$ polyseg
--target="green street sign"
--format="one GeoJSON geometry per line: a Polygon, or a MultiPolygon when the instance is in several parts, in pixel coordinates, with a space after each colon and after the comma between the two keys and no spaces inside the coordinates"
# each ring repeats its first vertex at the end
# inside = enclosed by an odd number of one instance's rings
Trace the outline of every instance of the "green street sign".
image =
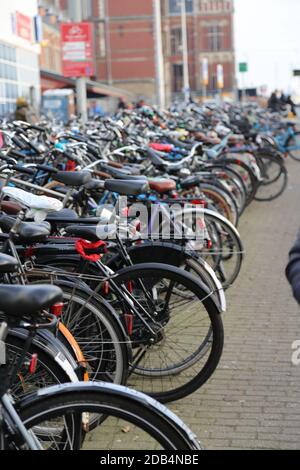
{"type": "Polygon", "coordinates": [[[248,72],[248,63],[239,63],[239,71],[240,73],[244,73],[248,72]]]}

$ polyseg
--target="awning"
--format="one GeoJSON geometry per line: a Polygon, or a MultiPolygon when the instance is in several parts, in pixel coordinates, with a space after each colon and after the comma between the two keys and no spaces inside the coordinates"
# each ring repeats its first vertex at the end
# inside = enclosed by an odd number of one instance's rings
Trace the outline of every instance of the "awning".
{"type": "MultiPolygon", "coordinates": [[[[125,97],[129,99],[134,99],[134,95],[126,90],[121,89],[110,86],[97,81],[87,80],[87,94],[88,98],[116,97],[116,98],[125,97]]],[[[42,92],[51,89],[66,88],[70,88],[75,89],[76,83],[75,79],[63,77],[62,75],[57,74],[43,70],[41,70],[41,88],[42,92]]]]}

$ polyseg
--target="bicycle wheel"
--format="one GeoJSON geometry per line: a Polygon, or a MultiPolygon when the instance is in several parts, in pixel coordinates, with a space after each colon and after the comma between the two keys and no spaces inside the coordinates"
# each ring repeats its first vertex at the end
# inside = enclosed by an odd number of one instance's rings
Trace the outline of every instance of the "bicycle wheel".
{"type": "Polygon", "coordinates": [[[291,136],[288,140],[286,149],[290,157],[294,159],[296,161],[300,162],[300,132],[296,132],[294,136],[291,136]]]}
{"type": "Polygon", "coordinates": [[[80,347],[88,364],[89,379],[93,381],[107,381],[119,384],[125,384],[127,379],[128,367],[129,360],[126,342],[127,342],[123,332],[119,324],[111,314],[110,308],[101,300],[94,296],[92,300],[89,294],[78,293],[77,289],[71,288],[63,287],[63,295],[68,307],[63,311],[62,318],[63,324],[70,330],[80,347]]]}
{"type": "MultiPolygon", "coordinates": [[[[54,283],[62,289],[64,301],[64,307],[61,317],[61,321],[71,333],[77,342],[85,358],[90,381],[106,381],[119,384],[125,384],[127,379],[128,367],[129,342],[119,321],[109,305],[86,286],[84,289],[82,282],[78,284],[75,279],[69,281],[61,279],[58,274],[51,274],[52,269],[45,265],[43,273],[39,272],[39,277],[38,282],[54,283]]],[[[34,271],[27,274],[32,283],[35,276],[34,271]]],[[[62,272],[65,278],[71,274],[62,272]]]]}
{"type": "Polygon", "coordinates": [[[231,191],[235,199],[238,206],[239,211],[239,215],[241,215],[246,207],[247,197],[247,190],[244,182],[240,174],[232,168],[227,167],[224,165],[212,164],[210,168],[213,174],[220,175],[222,180],[228,181],[231,187],[231,191]]]}
{"type": "Polygon", "coordinates": [[[258,158],[261,162],[262,166],[262,174],[263,180],[260,185],[254,199],[258,201],[272,201],[276,199],[282,195],[287,187],[288,181],[288,173],[286,168],[281,159],[277,158],[274,156],[266,154],[260,154],[258,158]]]}
{"type": "Polygon", "coordinates": [[[187,227],[193,234],[197,234],[200,239],[186,241],[186,248],[195,250],[212,268],[215,272],[224,289],[229,288],[236,280],[240,272],[244,256],[244,250],[241,239],[237,230],[228,220],[212,210],[195,208],[176,212],[174,216],[174,221],[178,229],[178,233],[183,232],[183,240],[187,227]],[[209,240],[209,246],[206,248],[205,239],[209,240]],[[201,231],[203,231],[203,235],[201,237],[201,231]]]}
{"type": "Polygon", "coordinates": [[[133,357],[128,380],[128,385],[151,395],[163,402],[173,401],[185,397],[201,387],[211,376],[219,363],[222,353],[224,337],[222,319],[212,293],[191,274],[180,269],[166,265],[149,263],[126,268],[117,273],[114,281],[118,287],[122,288],[123,298],[113,292],[109,295],[115,310],[128,315],[128,305],[124,307],[124,294],[132,301],[137,312],[133,315],[131,337],[133,348],[133,357]]]}
{"type": "Polygon", "coordinates": [[[21,407],[20,416],[27,429],[35,436],[43,450],[133,450],[137,448],[147,450],[196,450],[201,448],[196,436],[184,425],[180,419],[156,401],[142,394],[123,387],[110,384],[80,384],[72,387],[66,386],[58,390],[56,386],[46,389],[30,403],[21,407]],[[107,416],[105,422],[88,434],[87,418],[90,414],[107,416]]]}
{"type": "MultiPolygon", "coordinates": [[[[52,385],[69,382],[70,378],[66,373],[52,357],[40,348],[36,347],[35,345],[31,345],[29,352],[26,355],[22,365],[10,388],[11,393],[15,400],[19,400],[25,396],[39,389],[52,385]],[[29,372],[29,368],[28,365],[33,354],[37,354],[37,360],[35,372],[29,372]]],[[[6,340],[6,343],[8,363],[12,366],[17,363],[24,351],[25,341],[10,334],[9,334],[6,340]]]]}
{"type": "Polygon", "coordinates": [[[255,196],[259,186],[259,182],[255,174],[250,165],[246,163],[242,160],[242,155],[241,158],[230,156],[226,156],[226,154],[216,161],[217,163],[221,163],[232,168],[240,174],[247,190],[247,205],[249,205],[255,196]]]}
{"type": "Polygon", "coordinates": [[[201,191],[207,197],[207,201],[213,205],[217,210],[217,212],[224,216],[228,220],[235,226],[237,226],[239,217],[238,208],[233,196],[225,192],[225,190],[219,187],[212,184],[204,183],[200,185],[201,191]]]}

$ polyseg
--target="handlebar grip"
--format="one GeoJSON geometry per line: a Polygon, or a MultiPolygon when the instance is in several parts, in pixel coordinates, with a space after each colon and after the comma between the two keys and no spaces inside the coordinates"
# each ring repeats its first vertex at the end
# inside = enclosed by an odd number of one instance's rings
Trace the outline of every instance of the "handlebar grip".
{"type": "Polygon", "coordinates": [[[63,153],[65,157],[69,158],[68,159],[77,163],[80,163],[80,161],[71,151],[67,150],[66,149],[63,153]]]}
{"type": "Polygon", "coordinates": [[[97,158],[99,158],[99,153],[100,153],[98,149],[93,146],[89,144],[87,144],[87,148],[90,153],[97,158]]]}
{"type": "Polygon", "coordinates": [[[12,149],[11,151],[10,149],[9,155],[13,155],[11,156],[18,158],[23,159],[27,156],[22,153],[16,150],[12,149]]]}
{"type": "Polygon", "coordinates": [[[119,169],[123,169],[124,167],[124,165],[120,164],[120,163],[108,161],[107,164],[109,166],[113,168],[119,169]]]}
{"type": "Polygon", "coordinates": [[[33,151],[39,155],[42,153],[38,147],[32,142],[30,140],[24,132],[19,132],[19,133],[23,140],[33,151]]]}
{"type": "Polygon", "coordinates": [[[72,134],[71,135],[67,136],[71,139],[81,143],[86,143],[86,141],[87,143],[86,138],[84,138],[84,137],[72,134]]]}
{"type": "Polygon", "coordinates": [[[47,165],[42,165],[38,164],[37,166],[36,164],[36,168],[39,170],[52,174],[57,173],[58,171],[57,169],[47,165]]]}
{"type": "Polygon", "coordinates": [[[12,168],[20,173],[29,174],[27,175],[33,176],[35,175],[35,171],[31,168],[27,168],[20,165],[13,165],[12,168]]]}
{"type": "Polygon", "coordinates": [[[12,137],[12,142],[18,147],[23,150],[26,149],[26,145],[25,144],[22,140],[15,136],[12,137]]]}
{"type": "Polygon", "coordinates": [[[29,125],[28,127],[31,129],[41,132],[46,132],[46,129],[40,126],[34,125],[29,125]]]}
{"type": "Polygon", "coordinates": [[[0,160],[2,160],[10,164],[14,164],[15,162],[12,158],[6,155],[3,155],[1,151],[0,153],[0,160]]]}
{"type": "Polygon", "coordinates": [[[42,153],[40,149],[33,143],[29,140],[28,139],[28,144],[31,149],[37,154],[40,155],[42,153]]]}

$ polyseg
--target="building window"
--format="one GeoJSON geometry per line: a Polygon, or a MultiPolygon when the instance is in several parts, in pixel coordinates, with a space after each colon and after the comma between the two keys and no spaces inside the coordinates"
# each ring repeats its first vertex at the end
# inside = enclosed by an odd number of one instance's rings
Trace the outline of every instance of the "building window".
{"type": "Polygon", "coordinates": [[[173,64],[172,67],[172,92],[175,93],[182,92],[183,86],[183,65],[181,64],[173,64]]]}
{"type": "Polygon", "coordinates": [[[18,86],[15,84],[9,83],[5,83],[5,94],[6,98],[16,100],[18,96],[18,86]]]}
{"type": "Polygon", "coordinates": [[[83,3],[83,17],[85,20],[88,19],[92,18],[92,1],[90,0],[84,0],[83,3]]]}
{"type": "MultiPolygon", "coordinates": [[[[172,14],[180,14],[181,12],[181,0],[169,0],[169,13],[172,14]]],[[[194,9],[194,0],[185,0],[186,4],[186,12],[188,13],[192,13],[194,9]]]]}
{"type": "Polygon", "coordinates": [[[212,24],[214,25],[211,25],[207,28],[208,50],[214,52],[215,52],[219,51],[223,49],[223,31],[221,26],[217,24],[212,24]]]}
{"type": "Polygon", "coordinates": [[[173,28],[171,32],[171,55],[174,56],[179,54],[181,49],[182,49],[182,29],[180,28],[173,28]]]}
{"type": "Polygon", "coordinates": [[[0,97],[1,101],[0,106],[0,116],[8,115],[14,112],[16,104],[17,97],[23,95],[28,98],[30,97],[28,90],[32,83],[38,83],[39,79],[38,58],[37,54],[20,48],[18,49],[6,44],[0,42],[0,97]]]}
{"type": "Polygon", "coordinates": [[[5,44],[0,44],[0,60],[4,60],[6,61],[15,63],[16,61],[16,49],[13,47],[8,46],[5,44]]]}

